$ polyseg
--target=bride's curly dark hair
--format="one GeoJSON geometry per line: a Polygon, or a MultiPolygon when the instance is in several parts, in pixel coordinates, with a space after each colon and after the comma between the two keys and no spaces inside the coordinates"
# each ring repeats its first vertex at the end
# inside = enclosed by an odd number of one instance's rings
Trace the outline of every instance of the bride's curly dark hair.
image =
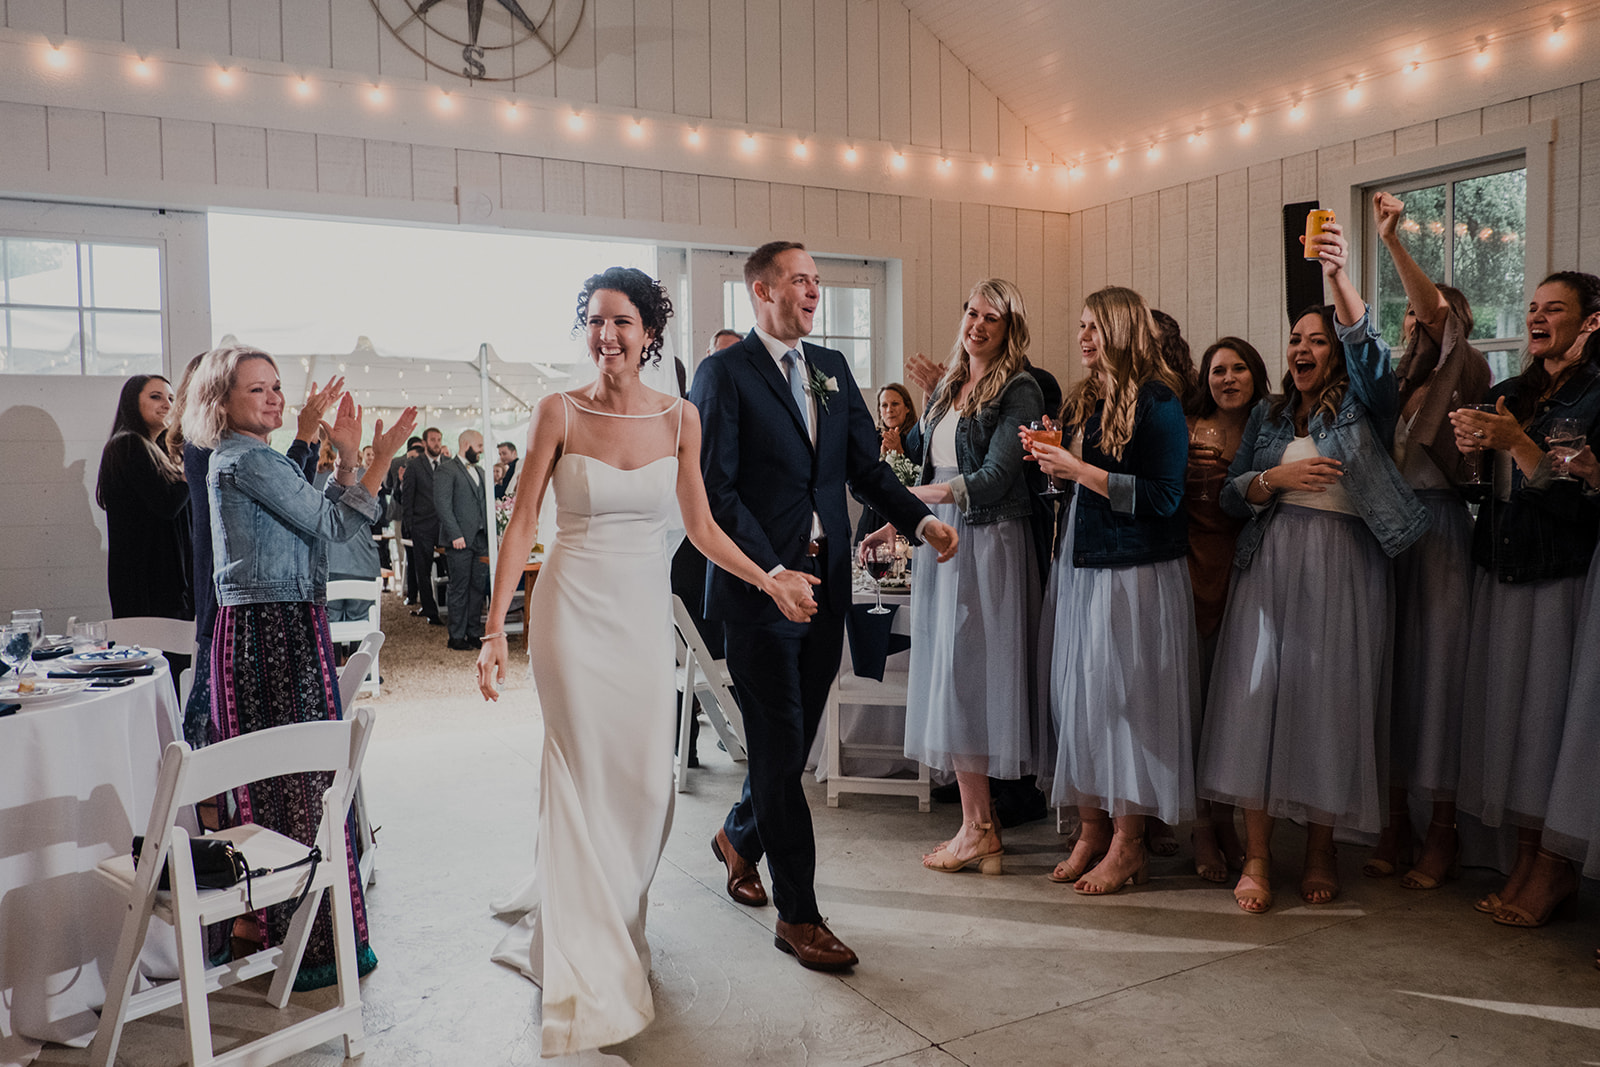
{"type": "Polygon", "coordinates": [[[627,267],[612,267],[587,279],[578,294],[573,332],[578,333],[586,328],[590,299],[596,290],[610,290],[619,292],[628,298],[639,312],[641,324],[651,337],[641,355],[640,366],[660,361],[667,325],[673,314],[672,303],[663,285],[641,270],[627,267]]]}

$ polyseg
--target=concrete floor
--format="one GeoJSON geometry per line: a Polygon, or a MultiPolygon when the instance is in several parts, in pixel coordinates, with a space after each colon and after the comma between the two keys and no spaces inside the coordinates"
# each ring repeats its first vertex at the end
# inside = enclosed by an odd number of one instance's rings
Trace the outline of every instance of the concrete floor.
{"type": "MultiPolygon", "coordinates": [[[[750,910],[730,902],[708,845],[743,775],[704,732],[689,794],[679,794],[672,836],[653,890],[649,918],[657,1017],[651,1028],[622,1046],[558,1062],[652,1065],[894,1065],[924,1067],[964,1064],[1600,1064],[1600,973],[1591,964],[1600,938],[1600,900],[1586,896],[1576,919],[1529,932],[1499,927],[1470,909],[1471,900],[1499,883],[1491,872],[1475,871],[1431,894],[1361,877],[1362,849],[1344,848],[1339,861],[1346,892],[1332,906],[1306,907],[1296,898],[1300,833],[1280,827],[1275,910],[1260,918],[1239,913],[1229,891],[1196,878],[1188,854],[1152,862],[1152,882],[1110,898],[1085,899],[1043,877],[1064,851],[1051,823],[1008,832],[1005,875],[939,874],[922,870],[919,855],[955,828],[957,809],[939,805],[924,816],[905,798],[850,797],[831,810],[814,787],[822,910],[864,962],[849,976],[808,973],[772,947],[773,908],[750,910]]],[[[381,701],[366,773],[368,804],[379,830],[378,880],[367,896],[379,968],[363,982],[368,1066],[531,1064],[540,1058],[536,987],[487,958],[505,927],[486,902],[525,873],[534,833],[539,730],[529,687],[492,706],[472,697],[381,701]]],[[[265,979],[212,997],[218,1049],[314,1011],[326,994],[299,995],[282,1015],[251,1003],[265,979]]],[[[182,1020],[176,1009],[128,1025],[118,1062],[134,1067],[175,1064],[182,1059],[182,1020]]],[[[342,1048],[334,1041],[288,1062],[303,1067],[341,1063],[342,1048]]],[[[37,1062],[52,1067],[87,1063],[87,1051],[49,1047],[37,1062]]],[[[455,669],[468,687],[468,656],[455,669]]]]}

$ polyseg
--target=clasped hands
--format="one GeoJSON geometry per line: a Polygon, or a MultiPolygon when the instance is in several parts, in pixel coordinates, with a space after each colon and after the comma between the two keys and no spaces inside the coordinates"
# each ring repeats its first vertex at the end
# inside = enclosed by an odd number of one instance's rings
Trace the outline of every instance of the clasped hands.
{"type": "Polygon", "coordinates": [[[1450,417],[1458,450],[1464,454],[1471,454],[1486,449],[1510,451],[1523,442],[1531,440],[1522,429],[1515,416],[1508,411],[1504,397],[1497,399],[1495,412],[1487,412],[1469,408],[1463,408],[1450,412],[1450,417]]]}
{"type": "Polygon", "coordinates": [[[815,576],[798,570],[785,569],[769,576],[764,590],[774,601],[785,617],[793,622],[808,623],[819,608],[810,590],[820,582],[815,576]]]}

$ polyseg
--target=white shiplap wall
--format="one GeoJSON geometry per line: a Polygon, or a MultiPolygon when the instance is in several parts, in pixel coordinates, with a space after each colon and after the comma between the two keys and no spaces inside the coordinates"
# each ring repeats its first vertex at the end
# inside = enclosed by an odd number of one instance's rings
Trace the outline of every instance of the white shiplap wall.
{"type": "MultiPolygon", "coordinates": [[[[1327,175],[1355,166],[1393,159],[1398,172],[1407,170],[1406,155],[1554,120],[1551,154],[1549,269],[1600,270],[1600,81],[1562,88],[1229,171],[1155,192],[1072,211],[1067,253],[1068,303],[1076,310],[1087,293],[1104,284],[1127,284],[1141,291],[1152,304],[1178,317],[1197,356],[1217,336],[1236,333],[1257,345],[1275,379],[1282,371],[1287,335],[1281,252],[1281,207],[1286,203],[1316,199],[1328,192],[1327,175]]],[[[1529,264],[1529,274],[1543,273],[1543,264],[1529,264]]]]}

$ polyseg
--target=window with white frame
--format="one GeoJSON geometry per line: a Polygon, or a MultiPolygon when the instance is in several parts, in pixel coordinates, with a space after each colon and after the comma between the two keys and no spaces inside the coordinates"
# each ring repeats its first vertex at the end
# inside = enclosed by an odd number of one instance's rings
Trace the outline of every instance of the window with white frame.
{"type": "MultiPolygon", "coordinates": [[[[884,348],[882,319],[885,309],[886,272],[882,263],[869,261],[849,261],[818,258],[818,270],[822,278],[821,297],[807,341],[841,351],[850,362],[851,371],[859,387],[870,390],[876,383],[876,358],[884,348]]],[[[748,290],[740,274],[737,280],[724,276],[722,287],[722,322],[727,327],[744,334],[756,324],[748,290]]]]}
{"type": "Polygon", "coordinates": [[[0,373],[127,376],[136,373],[162,373],[165,336],[162,249],[157,243],[65,239],[0,234],[0,373]]]}
{"type": "MultiPolygon", "coordinates": [[[[1528,208],[1528,171],[1520,154],[1395,182],[1367,185],[1365,203],[1378,190],[1388,191],[1406,205],[1397,233],[1404,247],[1435,282],[1460,288],[1472,307],[1475,320],[1470,341],[1488,357],[1496,381],[1520,372],[1519,355],[1523,346],[1528,208]]],[[[1391,257],[1382,249],[1369,212],[1364,213],[1369,253],[1368,275],[1379,329],[1398,357],[1407,299],[1391,257]]]]}

